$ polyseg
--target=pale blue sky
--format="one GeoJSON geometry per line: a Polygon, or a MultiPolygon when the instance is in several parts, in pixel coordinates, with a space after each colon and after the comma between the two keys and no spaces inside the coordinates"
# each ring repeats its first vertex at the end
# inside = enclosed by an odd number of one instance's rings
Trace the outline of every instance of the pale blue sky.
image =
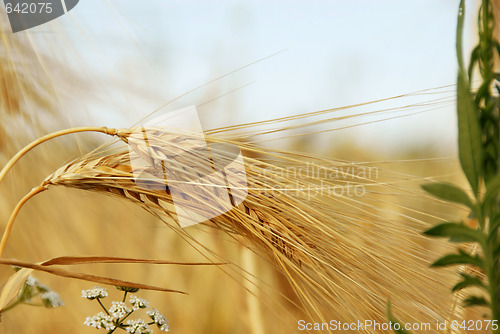
{"type": "MultiPolygon", "coordinates": [[[[172,108],[202,103],[211,97],[245,86],[211,104],[200,108],[206,127],[216,127],[230,123],[253,121],[347,105],[455,83],[456,65],[454,45],[458,0],[393,0],[305,1],[291,0],[257,1],[121,0],[83,0],[66,16],[38,29],[52,31],[49,37],[67,45],[64,50],[82,76],[92,76],[98,89],[105,92],[106,98],[89,109],[102,122],[112,122],[122,126],[130,125],[163,103],[214,78],[277,52],[282,52],[203,88],[179,100],[172,108]]],[[[456,137],[454,107],[450,106],[414,116],[356,128],[345,135],[346,140],[357,140],[361,145],[374,144],[381,150],[399,149],[402,145],[440,141],[438,146],[453,151],[456,137]]],[[[393,105],[404,105],[406,101],[396,101],[393,105]]],[[[342,140],[342,130],[334,140],[342,140]]]]}

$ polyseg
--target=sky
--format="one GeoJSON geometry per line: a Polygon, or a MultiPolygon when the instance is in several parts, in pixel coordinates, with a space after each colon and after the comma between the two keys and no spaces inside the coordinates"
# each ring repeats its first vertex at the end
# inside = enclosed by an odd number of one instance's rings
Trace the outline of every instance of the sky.
{"type": "MultiPolygon", "coordinates": [[[[311,0],[257,0],[205,1],[183,0],[86,0],[81,2],[68,14],[27,33],[59,47],[49,49],[54,56],[63,56],[77,74],[90,80],[94,90],[101,92],[102,98],[90,103],[87,109],[94,121],[119,126],[130,126],[162,105],[198,87],[202,87],[167,105],[171,110],[197,104],[205,128],[269,119],[370,101],[454,84],[456,76],[455,36],[458,0],[331,0],[327,1],[311,0]]],[[[370,145],[381,151],[397,150],[407,146],[432,145],[449,156],[455,153],[456,131],[455,108],[452,101],[434,106],[427,111],[413,116],[380,122],[340,131],[333,137],[325,137],[319,140],[351,140],[362,146],[370,145]]],[[[368,107],[367,112],[378,108],[403,106],[410,102],[404,99],[397,99],[381,106],[368,107]]],[[[423,95],[410,101],[432,101],[438,95],[423,95]]],[[[452,98],[454,87],[448,87],[445,95],[452,98]]]]}

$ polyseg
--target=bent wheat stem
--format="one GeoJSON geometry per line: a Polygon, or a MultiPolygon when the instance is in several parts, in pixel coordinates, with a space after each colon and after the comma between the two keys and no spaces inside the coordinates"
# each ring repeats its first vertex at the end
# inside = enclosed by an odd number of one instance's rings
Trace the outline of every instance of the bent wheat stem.
{"type": "Polygon", "coordinates": [[[15,163],[24,155],[32,149],[40,144],[52,139],[69,134],[81,132],[99,132],[114,136],[118,133],[118,129],[110,129],[106,127],[80,127],[76,128],[72,128],[59,131],[51,133],[36,140],[26,146],[22,149],[13,157],[9,161],[0,172],[0,181],[1,183],[5,176],[15,163]]]}
{"type": "Polygon", "coordinates": [[[256,271],[256,266],[255,255],[250,249],[246,248],[242,248],[241,255],[242,263],[244,263],[245,269],[245,286],[247,289],[246,298],[247,308],[248,306],[249,319],[254,319],[249,323],[250,333],[255,334],[261,334],[265,333],[264,324],[262,316],[262,312],[260,302],[258,298],[259,291],[256,283],[252,282],[251,277],[256,271]]]}
{"type": "Polygon", "coordinates": [[[47,189],[46,185],[42,185],[32,189],[28,194],[21,199],[12,213],[1,240],[0,243],[0,257],[1,257],[6,246],[7,241],[9,236],[12,229],[13,224],[16,217],[23,205],[30,199],[37,194],[47,189]]]}

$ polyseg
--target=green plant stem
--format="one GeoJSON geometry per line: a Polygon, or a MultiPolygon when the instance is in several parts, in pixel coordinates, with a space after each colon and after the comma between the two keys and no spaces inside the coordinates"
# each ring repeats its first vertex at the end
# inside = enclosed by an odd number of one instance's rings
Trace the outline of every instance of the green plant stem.
{"type": "MultiPolygon", "coordinates": [[[[494,261],[490,242],[488,245],[485,251],[485,261],[486,273],[488,280],[488,289],[490,297],[490,302],[491,316],[492,320],[499,320],[498,313],[498,303],[497,290],[498,286],[497,284],[496,265],[496,261],[494,261]]],[[[493,333],[500,333],[500,328],[499,330],[493,331],[493,333]]]]}
{"type": "Polygon", "coordinates": [[[121,327],[115,326],[115,328],[111,330],[108,331],[107,334],[111,334],[117,329],[121,327]]]}
{"type": "Polygon", "coordinates": [[[116,325],[115,324],[115,328],[107,332],[107,334],[111,334],[117,329],[121,327],[119,327],[116,325]]]}
{"type": "Polygon", "coordinates": [[[127,314],[121,319],[117,319],[115,324],[115,328],[112,330],[108,331],[108,333],[106,334],[110,334],[112,333],[117,329],[119,328],[124,329],[123,326],[123,321],[127,319],[134,311],[133,310],[127,314]]]}
{"type": "MultiPolygon", "coordinates": [[[[489,296],[489,303],[491,314],[491,320],[500,320],[499,313],[498,295],[499,279],[497,271],[497,259],[495,255],[495,251],[498,246],[498,239],[495,235],[497,232],[491,222],[486,225],[483,209],[483,205],[476,205],[476,213],[480,229],[486,237],[486,241],[482,245],[484,257],[484,268],[487,279],[487,288],[489,296]]],[[[491,332],[495,334],[500,333],[500,328],[491,332]]]]}
{"type": "Polygon", "coordinates": [[[96,299],[102,308],[106,313],[108,315],[110,315],[107,309],[106,308],[102,303],[99,298],[96,298],[96,299]]]}
{"type": "MultiPolygon", "coordinates": [[[[483,81],[476,94],[476,103],[480,109],[480,118],[481,128],[483,136],[482,140],[484,148],[483,166],[484,168],[484,179],[487,182],[496,176],[498,172],[500,163],[499,159],[500,155],[498,151],[500,146],[499,138],[500,134],[500,120],[498,102],[497,104],[498,97],[492,95],[491,88],[492,90],[495,77],[495,54],[497,42],[494,36],[495,23],[494,10],[491,0],[483,0],[480,12],[478,26],[479,33],[478,60],[479,70],[483,81]]],[[[470,64],[473,66],[474,62],[470,64]]]]}
{"type": "MultiPolygon", "coordinates": [[[[457,26],[457,56],[459,64],[457,111],[459,130],[459,157],[463,171],[475,196],[473,202],[462,190],[447,186],[437,184],[433,186],[423,185],[424,190],[439,198],[454,202],[458,202],[470,208],[478,220],[478,229],[467,227],[462,223],[443,223],[425,232],[428,236],[449,237],[450,241],[475,242],[481,247],[482,254],[471,254],[460,249],[458,254],[447,254],[434,262],[432,266],[463,265],[472,265],[481,269],[483,275],[461,273],[462,280],[454,286],[453,291],[468,287],[485,288],[486,295],[472,295],[466,300],[465,307],[480,305],[488,305],[492,320],[498,323],[500,319],[500,259],[498,253],[500,249],[499,220],[499,202],[493,203],[492,200],[500,196],[496,179],[500,172],[500,116],[499,97],[493,95],[491,91],[495,78],[500,77],[495,71],[495,59],[500,53],[500,47],[493,34],[495,26],[493,8],[491,0],[483,0],[478,16],[479,45],[472,51],[469,67],[469,82],[472,82],[472,70],[478,66],[482,81],[477,91],[473,90],[464,78],[465,73],[462,54],[462,36],[465,8],[465,0],[461,0],[457,26]]],[[[500,334],[500,328],[492,326],[491,333],[500,334]]],[[[388,317],[391,318],[389,302],[388,307],[388,317]]],[[[500,92],[500,86],[496,85],[496,90],[500,92]]]]}
{"type": "MultiPolygon", "coordinates": [[[[487,148],[493,146],[495,141],[498,146],[498,138],[493,138],[498,135],[498,124],[495,125],[494,116],[496,106],[495,99],[491,94],[490,90],[494,77],[494,57],[495,43],[493,33],[495,25],[491,0],[483,0],[481,6],[479,16],[479,69],[483,82],[477,93],[476,104],[480,110],[481,128],[483,137],[482,139],[485,154],[483,164],[484,181],[488,182],[490,178],[494,177],[497,173],[495,160],[498,158],[498,153],[492,152],[487,148]],[[492,127],[497,129],[490,131],[492,127]]],[[[492,320],[500,320],[498,290],[499,286],[498,265],[495,253],[498,245],[497,231],[490,220],[486,227],[486,223],[489,218],[484,216],[482,205],[478,205],[477,214],[478,222],[486,236],[487,240],[483,249],[485,265],[485,272],[488,282],[489,301],[492,320]]],[[[492,330],[493,333],[500,333],[500,330],[492,330]]]]}
{"type": "Polygon", "coordinates": [[[134,311],[133,310],[127,314],[121,319],[120,319],[117,321],[119,325],[122,325],[123,321],[127,319],[134,311]]]}
{"type": "MultiPolygon", "coordinates": [[[[488,281],[489,287],[488,291],[489,291],[491,315],[492,320],[500,320],[498,299],[498,295],[499,279],[497,271],[498,267],[497,259],[495,255],[495,251],[498,246],[498,239],[494,235],[498,232],[492,228],[491,221],[488,225],[488,239],[486,244],[486,248],[484,249],[486,273],[488,281]]],[[[477,218],[482,220],[484,225],[484,217],[481,209],[480,212],[480,216],[477,218]]],[[[493,333],[500,333],[500,328],[499,330],[493,331],[493,333]]]]}
{"type": "Polygon", "coordinates": [[[45,305],[42,303],[30,303],[24,302],[23,304],[30,306],[40,307],[44,307],[45,305]]]}

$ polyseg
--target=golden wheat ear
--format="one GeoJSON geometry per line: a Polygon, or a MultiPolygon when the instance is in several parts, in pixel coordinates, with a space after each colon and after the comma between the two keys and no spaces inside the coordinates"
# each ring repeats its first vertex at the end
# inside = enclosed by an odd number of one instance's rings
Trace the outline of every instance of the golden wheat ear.
{"type": "MultiPolygon", "coordinates": [[[[391,212],[393,218],[383,218],[388,213],[382,206],[389,206],[388,199],[394,196],[418,196],[418,191],[405,188],[404,182],[409,176],[380,170],[376,180],[351,169],[355,164],[260,148],[250,143],[243,143],[207,136],[208,143],[225,142],[240,146],[242,151],[251,152],[255,158],[245,158],[248,196],[244,201],[225,214],[211,219],[202,224],[221,231],[266,259],[285,276],[301,302],[301,310],[312,319],[336,319],[340,321],[353,321],[357,319],[372,319],[385,322],[385,305],[389,296],[397,302],[399,312],[403,312],[407,318],[416,320],[440,314],[447,316],[450,312],[451,298],[440,282],[452,279],[449,272],[428,274],[425,270],[435,251],[425,248],[425,240],[419,233],[427,226],[421,219],[410,217],[410,208],[401,207],[402,213],[391,212]],[[332,193],[312,196],[300,189],[323,189],[348,186],[346,179],[353,184],[365,186],[368,190],[363,198],[336,195],[332,193]],[[321,173],[307,176],[292,175],[289,168],[307,168],[316,163],[321,173]],[[329,173],[339,172],[342,177],[335,179],[328,178],[329,173]],[[414,310],[421,307],[426,306],[418,315],[414,310]],[[431,285],[429,275],[434,275],[431,285]],[[388,198],[382,196],[386,191],[388,198]]],[[[165,190],[140,187],[136,183],[128,152],[99,155],[94,154],[82,157],[62,167],[44,181],[44,187],[63,186],[120,197],[137,204],[164,220],[170,227],[187,238],[192,237],[177,224],[176,211],[168,185],[165,190]]],[[[205,164],[201,156],[192,155],[188,161],[183,160],[181,164],[189,174],[192,167],[205,164]]],[[[199,203],[205,202],[207,207],[216,206],[217,202],[201,193],[195,194],[199,203]]],[[[152,160],[161,159],[162,154],[152,139],[152,160]]],[[[203,212],[204,206],[191,208],[203,212]]],[[[416,211],[418,217],[423,213],[416,211]]]]}

